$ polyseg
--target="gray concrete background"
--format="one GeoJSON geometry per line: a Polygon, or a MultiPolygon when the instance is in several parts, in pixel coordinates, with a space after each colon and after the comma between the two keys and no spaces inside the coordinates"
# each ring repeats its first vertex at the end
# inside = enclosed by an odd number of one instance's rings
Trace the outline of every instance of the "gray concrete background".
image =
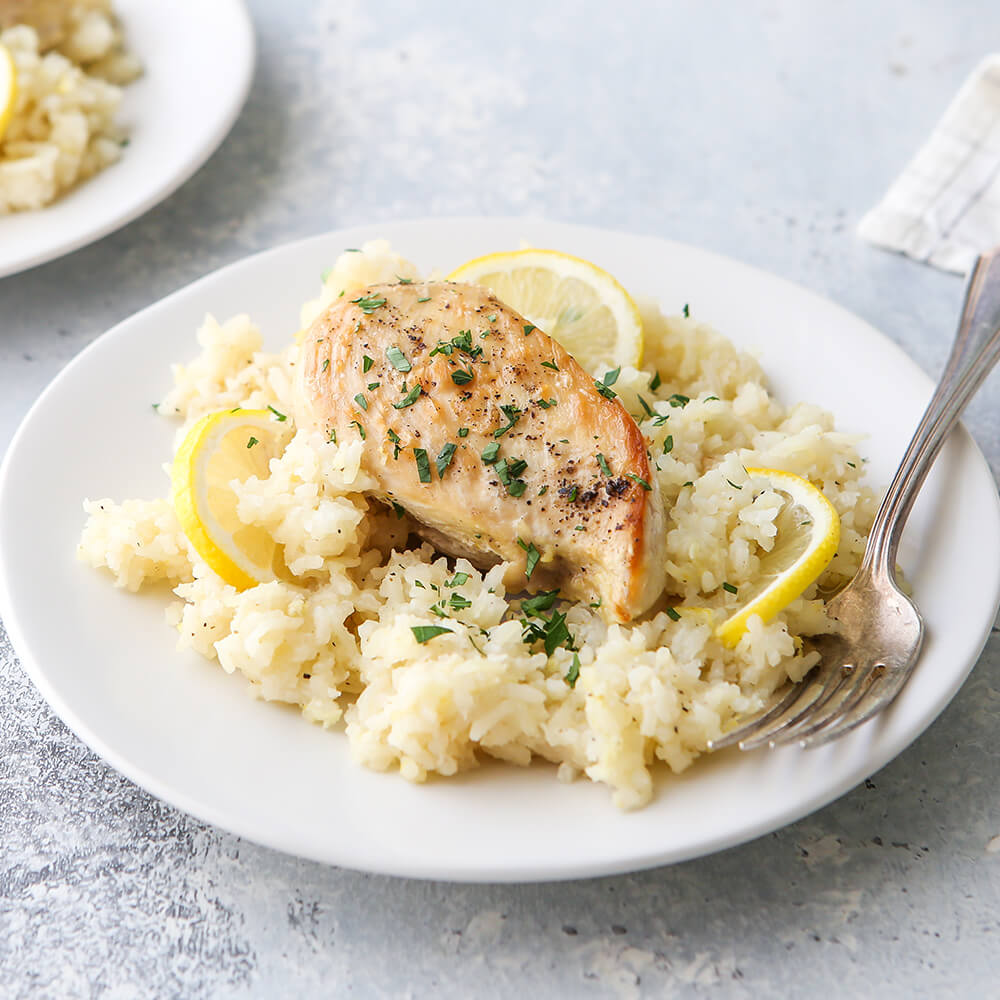
{"type": "MultiPolygon", "coordinates": [[[[685,240],[757,264],[831,297],[881,328],[932,374],[942,365],[962,296],[962,281],[870,248],[854,236],[855,224],[922,141],[968,72],[1000,40],[1000,6],[980,0],[824,4],[791,0],[603,4],[514,0],[492,6],[451,2],[253,0],[260,62],[248,105],[220,152],[176,194],[126,229],[59,261],[0,281],[0,450],[42,388],[74,355],[115,322],[221,264],[291,239],[344,225],[427,215],[526,213],[685,240]]],[[[839,801],[787,829],[712,857],[632,876],[551,885],[458,886],[361,875],[280,856],[204,825],[156,801],[103,764],[56,719],[24,676],[0,626],[0,995],[216,998],[236,996],[483,997],[540,996],[992,996],[1000,978],[999,640],[995,631],[972,677],[940,719],[896,761],[839,801]]],[[[996,473],[1000,466],[1000,380],[995,373],[970,409],[968,422],[996,473]]]]}

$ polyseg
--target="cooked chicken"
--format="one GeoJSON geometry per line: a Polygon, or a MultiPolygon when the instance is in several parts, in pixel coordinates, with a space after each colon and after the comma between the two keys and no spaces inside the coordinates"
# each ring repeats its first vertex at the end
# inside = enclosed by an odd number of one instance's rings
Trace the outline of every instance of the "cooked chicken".
{"type": "Polygon", "coordinates": [[[429,282],[374,285],[333,305],[313,323],[303,343],[299,424],[314,426],[343,442],[359,435],[365,440],[364,468],[379,482],[378,499],[402,505],[418,523],[418,532],[443,553],[463,556],[481,567],[506,562],[505,585],[511,590],[560,588],[563,595],[598,603],[607,621],[626,622],[645,611],[658,597],[664,584],[665,516],[641,431],[611,391],[599,392],[595,382],[558,344],[482,287],[457,283],[429,282]]]}

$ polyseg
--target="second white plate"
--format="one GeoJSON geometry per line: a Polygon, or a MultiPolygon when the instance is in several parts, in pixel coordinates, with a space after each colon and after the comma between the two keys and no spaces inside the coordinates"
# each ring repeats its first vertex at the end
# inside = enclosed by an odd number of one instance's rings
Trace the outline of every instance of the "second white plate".
{"type": "Polygon", "coordinates": [[[147,0],[116,0],[115,9],[122,19],[128,47],[143,63],[144,75],[126,88],[118,119],[129,128],[130,142],[118,161],[44,209],[0,215],[0,277],[46,262],[94,241],[132,221],[172,193],[206,161],[227,135],[246,99],[253,74],[255,46],[252,23],[241,0],[173,0],[169,3],[152,3],[147,0]]]}
{"type": "Polygon", "coordinates": [[[694,248],[655,239],[529,220],[460,219],[384,224],[333,233],[257,255],[210,275],[129,319],[95,342],[53,382],[23,423],[0,470],[0,613],[26,670],[57,713],[97,752],[140,785],[178,807],[257,842],[324,862],[385,873],[456,880],[546,880],[633,870],[701,855],[773,830],[829,802],[892,759],[932,721],[959,688],[986,640],[1000,597],[1000,507],[988,466],[964,429],[949,440],[911,518],[900,557],[928,623],[928,639],[919,668],[892,710],[852,734],[821,750],[718,754],[700,761],[681,777],[660,773],[654,803],[632,814],[616,812],[605,788],[583,782],[563,786],[544,763],[525,770],[491,764],[460,777],[413,787],[396,775],[367,772],[351,763],[344,736],[310,726],[293,710],[250,700],[243,681],[190,654],[181,655],[162,616],[166,594],[130,596],[75,560],[84,498],[164,495],[168,485],[160,465],[170,454],[173,427],[150,410],[169,385],[168,364],[195,354],[194,330],[208,310],[220,317],[246,311],[263,327],[268,347],[281,348],[296,329],[300,303],[317,292],[320,271],[343,249],[382,235],[423,268],[448,270],[472,256],[529,242],[578,254],[612,271],[633,293],[657,297],[671,312],[685,304],[745,348],[758,352],[780,398],[813,400],[833,411],[842,429],[866,433],[871,482],[886,483],[930,394],[931,383],[899,349],[860,319],[787,281],[694,248]]]}

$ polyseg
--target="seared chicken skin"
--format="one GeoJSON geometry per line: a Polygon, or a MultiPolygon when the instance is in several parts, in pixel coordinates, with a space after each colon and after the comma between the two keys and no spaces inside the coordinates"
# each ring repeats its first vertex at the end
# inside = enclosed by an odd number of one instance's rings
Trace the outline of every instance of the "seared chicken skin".
{"type": "Polygon", "coordinates": [[[665,518],[655,477],[639,427],[609,390],[600,393],[594,382],[562,347],[480,286],[442,282],[376,284],[337,302],[315,321],[302,343],[300,426],[312,426],[342,442],[361,436],[365,443],[363,467],[378,483],[377,498],[400,505],[418,522],[417,531],[443,553],[465,557],[480,567],[506,562],[505,585],[511,590],[560,588],[563,596],[598,602],[605,620],[625,623],[645,611],[658,597],[665,582],[665,518]]]}

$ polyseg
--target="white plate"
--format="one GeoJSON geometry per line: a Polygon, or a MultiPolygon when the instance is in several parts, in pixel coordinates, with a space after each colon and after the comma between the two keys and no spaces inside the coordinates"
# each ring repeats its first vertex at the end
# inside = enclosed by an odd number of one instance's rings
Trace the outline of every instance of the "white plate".
{"type": "Polygon", "coordinates": [[[656,296],[674,312],[684,304],[746,348],[758,350],[783,400],[812,399],[834,411],[842,428],[867,432],[872,482],[885,483],[930,393],[930,382],[898,348],[855,316],[779,278],[690,247],[653,239],[527,220],[432,220],[353,229],[278,248],[222,269],[134,316],[99,339],[61,373],[25,419],[0,470],[0,611],[26,670],[57,713],[98,753],[145,789],[188,812],[260,843],[299,855],[356,869],[455,880],[544,880],[627,871],[694,857],[752,838],[793,821],[835,798],[894,757],[932,721],[958,689],[984,645],[1000,596],[1000,507],[987,464],[964,429],[950,439],[911,519],[901,557],[927,621],[928,637],[921,665],[892,711],[821,750],[718,754],[676,778],[661,772],[653,804],[632,814],[615,811],[606,788],[585,782],[561,785],[548,764],[525,769],[492,765],[456,778],[413,787],[397,775],[368,772],[350,763],[345,737],[305,723],[294,710],[251,700],[242,680],[191,654],[179,655],[163,618],[164,594],[135,596],[113,590],[108,578],[76,562],[73,554],[83,518],[81,498],[163,496],[168,485],[160,464],[169,456],[173,427],[149,408],[169,386],[168,363],[195,354],[194,330],[207,310],[221,317],[246,310],[261,324],[269,347],[280,348],[297,327],[298,305],[317,291],[319,275],[340,250],[381,234],[423,268],[450,268],[472,256],[528,241],[573,252],[607,267],[637,293],[656,296]]]}
{"type": "Polygon", "coordinates": [[[130,141],[119,162],[109,167],[45,209],[0,215],[0,277],[46,262],[94,241],[140,216],[174,191],[206,161],[228,133],[246,99],[254,67],[254,39],[251,21],[241,0],[172,0],[168,3],[145,0],[116,0],[115,10],[121,17],[129,49],[142,61],[145,75],[126,87],[117,120],[129,129],[130,141]]]}

